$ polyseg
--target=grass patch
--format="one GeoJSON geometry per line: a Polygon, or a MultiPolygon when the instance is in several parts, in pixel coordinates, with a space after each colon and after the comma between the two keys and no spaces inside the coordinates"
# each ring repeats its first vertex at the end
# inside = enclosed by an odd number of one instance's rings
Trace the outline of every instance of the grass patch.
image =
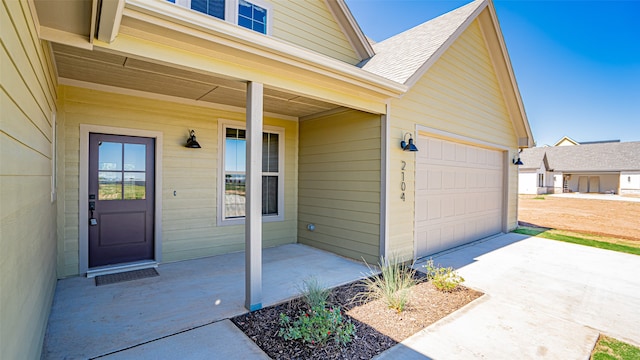
{"type": "Polygon", "coordinates": [[[579,234],[572,235],[562,234],[559,233],[555,230],[543,228],[537,228],[521,227],[513,231],[516,233],[532,236],[542,237],[548,239],[589,246],[604,249],[637,255],[640,255],[640,247],[595,240],[584,237],[579,234]]]}
{"type": "Polygon", "coordinates": [[[539,195],[532,198],[535,200],[544,200],[546,199],[545,196],[544,196],[539,195]]]}
{"type": "Polygon", "coordinates": [[[640,359],[640,348],[623,342],[616,339],[601,335],[598,340],[591,355],[591,360],[623,360],[640,359]]]}

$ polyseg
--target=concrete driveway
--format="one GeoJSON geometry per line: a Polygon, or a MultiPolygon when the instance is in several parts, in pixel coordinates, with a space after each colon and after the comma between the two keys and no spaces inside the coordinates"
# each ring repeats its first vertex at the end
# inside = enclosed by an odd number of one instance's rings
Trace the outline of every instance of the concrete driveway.
{"type": "Polygon", "coordinates": [[[434,257],[436,263],[457,268],[466,281],[465,285],[483,291],[486,295],[454,314],[427,328],[379,356],[378,359],[471,359],[587,359],[600,333],[640,346],[640,256],[631,255],[511,233],[475,243],[434,257]]]}

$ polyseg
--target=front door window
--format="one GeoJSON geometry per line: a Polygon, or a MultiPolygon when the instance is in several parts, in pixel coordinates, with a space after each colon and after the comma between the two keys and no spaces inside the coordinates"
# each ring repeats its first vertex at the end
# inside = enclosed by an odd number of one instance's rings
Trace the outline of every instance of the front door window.
{"type": "Polygon", "coordinates": [[[134,144],[107,142],[102,142],[98,144],[99,151],[98,160],[98,177],[99,181],[98,196],[98,200],[126,200],[145,199],[146,193],[146,146],[141,144],[134,144]]]}

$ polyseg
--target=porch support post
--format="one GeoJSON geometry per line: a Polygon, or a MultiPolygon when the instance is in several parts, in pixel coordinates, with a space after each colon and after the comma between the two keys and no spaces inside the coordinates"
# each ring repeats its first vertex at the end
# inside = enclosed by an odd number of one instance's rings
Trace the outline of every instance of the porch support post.
{"type": "Polygon", "coordinates": [[[262,308],[262,143],[263,121],[263,83],[247,82],[246,124],[246,192],[245,245],[245,306],[250,312],[262,308]]]}

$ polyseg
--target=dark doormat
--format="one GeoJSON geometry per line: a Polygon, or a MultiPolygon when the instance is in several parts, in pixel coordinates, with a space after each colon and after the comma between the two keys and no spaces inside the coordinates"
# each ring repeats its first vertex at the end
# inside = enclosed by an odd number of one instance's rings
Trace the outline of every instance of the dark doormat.
{"type": "Polygon", "coordinates": [[[106,285],[110,284],[135,280],[152,277],[159,276],[159,274],[155,268],[150,268],[146,269],[142,269],[119,273],[105,275],[95,276],[95,282],[96,286],[106,285]]]}

